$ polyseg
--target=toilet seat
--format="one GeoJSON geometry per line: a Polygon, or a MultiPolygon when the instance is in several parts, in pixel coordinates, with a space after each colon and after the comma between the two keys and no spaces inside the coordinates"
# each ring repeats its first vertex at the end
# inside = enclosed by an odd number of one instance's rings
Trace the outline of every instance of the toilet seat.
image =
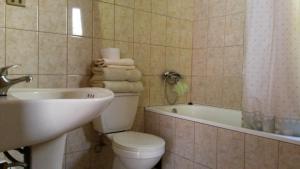
{"type": "Polygon", "coordinates": [[[136,132],[128,131],[130,132],[124,132],[115,134],[112,139],[112,145],[114,152],[118,155],[129,158],[153,158],[159,156],[161,156],[165,151],[165,141],[162,139],[156,136],[148,134],[136,132]]]}

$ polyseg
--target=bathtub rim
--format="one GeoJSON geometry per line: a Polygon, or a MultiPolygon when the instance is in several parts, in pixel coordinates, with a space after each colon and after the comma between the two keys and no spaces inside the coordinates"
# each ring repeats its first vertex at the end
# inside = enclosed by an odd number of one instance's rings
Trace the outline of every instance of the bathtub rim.
{"type": "Polygon", "coordinates": [[[239,111],[237,110],[229,109],[203,105],[193,104],[195,105],[180,104],[176,104],[176,105],[156,106],[151,106],[145,107],[146,111],[160,114],[178,118],[180,119],[187,120],[200,123],[205,125],[209,125],[220,128],[234,131],[247,134],[265,138],[279,141],[297,145],[300,145],[300,137],[288,136],[287,136],[271,133],[255,130],[239,127],[229,125],[211,121],[187,116],[181,115],[163,110],[158,108],[164,107],[177,106],[201,106],[213,108],[218,109],[223,109],[228,110],[239,111]]]}

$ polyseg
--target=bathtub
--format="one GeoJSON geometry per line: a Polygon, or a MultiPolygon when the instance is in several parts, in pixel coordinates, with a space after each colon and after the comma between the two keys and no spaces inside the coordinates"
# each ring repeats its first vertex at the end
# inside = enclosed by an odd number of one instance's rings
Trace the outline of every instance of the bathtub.
{"type": "Polygon", "coordinates": [[[242,125],[242,115],[241,111],[228,109],[219,108],[207,106],[197,105],[175,105],[171,106],[157,106],[147,107],[146,110],[148,112],[152,112],[177,118],[191,121],[199,123],[217,127],[219,128],[231,130],[243,133],[257,136],[275,140],[279,141],[293,144],[300,145],[300,137],[296,137],[286,136],[270,133],[243,128],[242,125]]]}

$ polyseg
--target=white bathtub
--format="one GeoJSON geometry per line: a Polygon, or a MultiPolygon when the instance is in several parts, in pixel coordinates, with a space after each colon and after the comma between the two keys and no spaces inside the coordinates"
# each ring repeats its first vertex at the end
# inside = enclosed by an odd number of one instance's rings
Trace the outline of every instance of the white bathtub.
{"type": "Polygon", "coordinates": [[[148,111],[183,119],[201,123],[218,127],[236,131],[254,135],[267,138],[276,140],[295,144],[300,145],[300,137],[293,137],[280,135],[259,131],[248,129],[242,127],[242,115],[241,111],[226,109],[219,108],[207,106],[197,105],[175,105],[171,106],[157,106],[147,107],[146,110],[148,111]],[[177,113],[173,113],[176,108],[177,113]]]}

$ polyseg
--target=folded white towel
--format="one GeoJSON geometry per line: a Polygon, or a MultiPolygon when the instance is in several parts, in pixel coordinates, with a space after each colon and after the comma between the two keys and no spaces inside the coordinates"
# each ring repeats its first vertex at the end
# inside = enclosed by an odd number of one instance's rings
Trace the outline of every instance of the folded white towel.
{"type": "Polygon", "coordinates": [[[142,73],[139,70],[135,69],[127,70],[123,69],[109,68],[104,68],[99,70],[98,68],[93,68],[93,72],[94,76],[91,79],[91,81],[97,80],[96,81],[100,80],[107,81],[126,81],[133,82],[140,81],[142,77],[142,73]]]}
{"type": "Polygon", "coordinates": [[[105,59],[98,59],[94,60],[94,65],[97,66],[104,66],[111,65],[126,66],[134,66],[134,60],[129,58],[120,59],[112,60],[114,59],[109,59],[103,58],[105,59]]]}
{"type": "Polygon", "coordinates": [[[144,89],[142,82],[136,82],[118,81],[102,81],[104,82],[92,83],[91,82],[91,86],[94,87],[103,87],[112,90],[113,92],[120,93],[138,93],[143,91],[144,89]]]}
{"type": "Polygon", "coordinates": [[[120,69],[127,70],[132,70],[137,68],[134,66],[128,66],[114,65],[106,65],[108,66],[104,66],[108,68],[120,69]]]}

